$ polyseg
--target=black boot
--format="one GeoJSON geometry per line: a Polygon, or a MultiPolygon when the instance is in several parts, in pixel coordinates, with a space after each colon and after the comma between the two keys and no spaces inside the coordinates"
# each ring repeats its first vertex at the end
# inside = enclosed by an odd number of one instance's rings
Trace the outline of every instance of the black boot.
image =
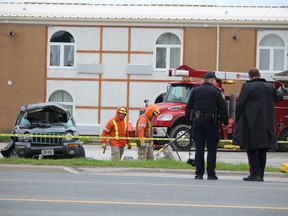
{"type": "Polygon", "coordinates": [[[260,175],[250,175],[247,177],[242,179],[245,181],[263,181],[263,180],[260,175]]]}

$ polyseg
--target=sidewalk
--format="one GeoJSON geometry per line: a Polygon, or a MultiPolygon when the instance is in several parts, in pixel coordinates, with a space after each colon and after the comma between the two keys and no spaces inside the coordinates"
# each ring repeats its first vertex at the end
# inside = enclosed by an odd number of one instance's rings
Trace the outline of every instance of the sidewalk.
{"type": "MultiPolygon", "coordinates": [[[[248,163],[246,152],[243,151],[227,150],[218,149],[217,156],[217,161],[219,162],[232,163],[236,164],[237,163],[248,163]]],[[[108,146],[105,154],[103,154],[103,151],[100,145],[86,145],[84,146],[86,153],[86,157],[87,157],[99,160],[110,160],[111,158],[110,151],[110,147],[108,146]]],[[[267,164],[265,165],[272,167],[279,168],[281,163],[288,163],[288,152],[268,152],[267,155],[267,164]]],[[[124,153],[122,158],[127,157],[132,157],[133,159],[137,159],[138,157],[137,153],[137,149],[134,145],[131,150],[125,149],[124,153]]],[[[178,151],[179,155],[181,159],[181,160],[186,162],[189,157],[189,152],[187,151],[178,151]]],[[[173,153],[174,157],[178,160],[179,159],[175,151],[173,151],[173,153]]],[[[194,151],[191,151],[191,157],[193,158],[195,153],[194,151]]],[[[154,151],[154,155],[156,155],[158,151],[154,151]]],[[[164,156],[162,152],[160,156],[160,158],[164,156]]]]}
{"type": "MultiPolygon", "coordinates": [[[[179,176],[190,178],[194,178],[195,172],[195,170],[171,169],[162,169],[140,168],[122,168],[100,167],[94,168],[80,167],[76,169],[76,172],[88,174],[121,174],[125,175],[126,174],[143,175],[164,176],[162,175],[168,176],[166,175],[181,177],[179,176]]],[[[217,176],[221,179],[241,179],[241,181],[243,177],[247,177],[249,175],[248,171],[246,172],[234,171],[230,171],[216,170],[217,176]]],[[[288,182],[288,173],[274,172],[265,172],[265,179],[275,179],[275,178],[283,180],[288,182]]],[[[206,178],[206,176],[203,177],[206,178]]]]}

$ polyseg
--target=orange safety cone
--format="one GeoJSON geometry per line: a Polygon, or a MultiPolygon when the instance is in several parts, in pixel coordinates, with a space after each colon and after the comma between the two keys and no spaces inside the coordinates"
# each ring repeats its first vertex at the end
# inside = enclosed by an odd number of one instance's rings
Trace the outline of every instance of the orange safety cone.
{"type": "Polygon", "coordinates": [[[133,125],[130,118],[129,118],[127,130],[128,131],[128,135],[129,137],[133,137],[133,140],[132,138],[130,143],[132,146],[136,146],[135,139],[134,140],[135,136],[135,131],[133,127],[133,125]]]}
{"type": "Polygon", "coordinates": [[[133,126],[133,125],[130,118],[129,118],[127,130],[129,135],[129,137],[135,137],[135,132],[133,126]]]}

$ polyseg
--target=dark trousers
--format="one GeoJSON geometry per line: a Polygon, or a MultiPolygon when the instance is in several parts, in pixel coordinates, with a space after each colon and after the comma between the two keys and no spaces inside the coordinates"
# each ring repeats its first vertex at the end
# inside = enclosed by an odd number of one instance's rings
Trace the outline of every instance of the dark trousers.
{"type": "Polygon", "coordinates": [[[258,149],[256,150],[246,150],[247,152],[248,160],[250,168],[250,175],[260,175],[263,179],[265,170],[266,165],[267,155],[267,149],[258,149]]]}
{"type": "Polygon", "coordinates": [[[205,143],[207,146],[207,172],[208,176],[213,176],[217,173],[215,172],[216,166],[217,149],[219,140],[219,130],[218,125],[217,125],[208,119],[196,119],[194,120],[193,121],[193,125],[192,136],[195,143],[195,159],[196,171],[196,175],[201,175],[203,176],[205,172],[205,161],[204,157],[205,153],[205,143]]]}

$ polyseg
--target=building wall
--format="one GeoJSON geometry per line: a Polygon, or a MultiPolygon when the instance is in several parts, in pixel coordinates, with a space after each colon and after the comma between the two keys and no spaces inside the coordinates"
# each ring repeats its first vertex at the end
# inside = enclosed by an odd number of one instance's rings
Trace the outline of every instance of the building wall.
{"type": "Polygon", "coordinates": [[[48,67],[47,74],[47,101],[54,92],[61,89],[67,91],[73,98],[75,105],[74,115],[77,123],[82,124],[99,124],[103,127],[110,118],[114,117],[116,108],[123,105],[129,107],[129,117],[134,125],[139,115],[139,109],[144,106],[144,99],[148,99],[152,103],[155,101],[156,97],[166,91],[166,86],[169,81],[182,78],[169,78],[166,74],[166,70],[153,70],[153,57],[156,40],[161,35],[167,32],[171,32],[177,35],[183,44],[183,30],[178,28],[152,28],[130,27],[54,27],[48,27],[48,41],[55,32],[62,30],[67,31],[74,36],[76,47],[76,67],[71,69],[51,68],[48,67]],[[97,65],[101,65],[102,69],[99,73],[87,73],[79,71],[79,64],[97,65]],[[128,73],[127,65],[134,65],[139,68],[146,67],[149,69],[143,74],[136,71],[128,73]]]}
{"type": "MultiPolygon", "coordinates": [[[[226,71],[245,72],[256,66],[257,50],[259,39],[272,31],[255,31],[257,29],[219,28],[219,41],[217,41],[217,27],[195,28],[133,27],[91,26],[87,27],[75,26],[53,26],[21,25],[13,27],[15,36],[8,36],[11,26],[2,24],[0,28],[0,65],[1,117],[2,123],[0,127],[0,132],[10,132],[21,106],[30,103],[48,101],[50,96],[57,90],[65,90],[72,96],[74,103],[74,114],[77,124],[99,124],[102,128],[108,119],[113,117],[118,106],[126,105],[129,109],[129,117],[135,126],[139,113],[139,109],[144,106],[144,99],[148,99],[150,103],[154,102],[157,96],[166,91],[167,82],[182,78],[168,77],[165,70],[156,70],[153,66],[156,40],[162,34],[169,32],[176,34],[179,38],[183,47],[183,63],[195,69],[208,70],[214,70],[226,71]],[[76,52],[75,67],[71,68],[50,68],[47,64],[49,53],[49,40],[54,33],[61,30],[69,31],[75,39],[76,52]],[[92,73],[80,71],[80,65],[90,65],[95,66],[100,70],[92,73]],[[145,68],[145,74],[136,70],[128,71],[131,65],[139,69],[145,68]],[[217,64],[217,43],[219,43],[219,61],[217,64]],[[235,34],[237,39],[232,39],[235,34]]],[[[224,85],[226,95],[234,94],[239,92],[243,82],[238,82],[232,85],[224,85]]],[[[288,38],[288,31],[278,31],[287,44],[288,38]]]]}
{"type": "Polygon", "coordinates": [[[220,56],[219,71],[224,71],[247,72],[251,67],[256,67],[256,63],[257,41],[257,33],[255,29],[246,29],[224,28],[220,28],[220,56]],[[237,39],[232,39],[234,35],[237,39]]]}
{"type": "Polygon", "coordinates": [[[217,28],[186,28],[184,36],[184,63],[190,67],[195,69],[206,70],[210,70],[214,71],[216,69],[216,65],[217,33],[217,28]]]}
{"type": "Polygon", "coordinates": [[[0,117],[1,121],[0,130],[2,132],[10,133],[19,111],[20,107],[28,103],[44,102],[45,93],[46,55],[47,31],[45,26],[31,26],[21,25],[14,26],[2,24],[0,26],[0,93],[0,111],[1,109],[0,117]],[[8,32],[13,30],[15,36],[8,36],[8,32]]]}
{"type": "MultiPolygon", "coordinates": [[[[256,67],[256,38],[256,29],[219,28],[219,40],[217,37],[217,27],[207,27],[205,28],[189,28],[185,29],[184,44],[184,64],[196,69],[216,71],[218,66],[218,71],[239,72],[247,72],[252,67],[256,67]],[[217,43],[219,43],[219,59],[217,64],[217,43]],[[237,39],[232,39],[234,35],[237,39]]],[[[224,85],[226,95],[234,94],[239,92],[243,82],[239,81],[234,84],[224,85]]]]}

